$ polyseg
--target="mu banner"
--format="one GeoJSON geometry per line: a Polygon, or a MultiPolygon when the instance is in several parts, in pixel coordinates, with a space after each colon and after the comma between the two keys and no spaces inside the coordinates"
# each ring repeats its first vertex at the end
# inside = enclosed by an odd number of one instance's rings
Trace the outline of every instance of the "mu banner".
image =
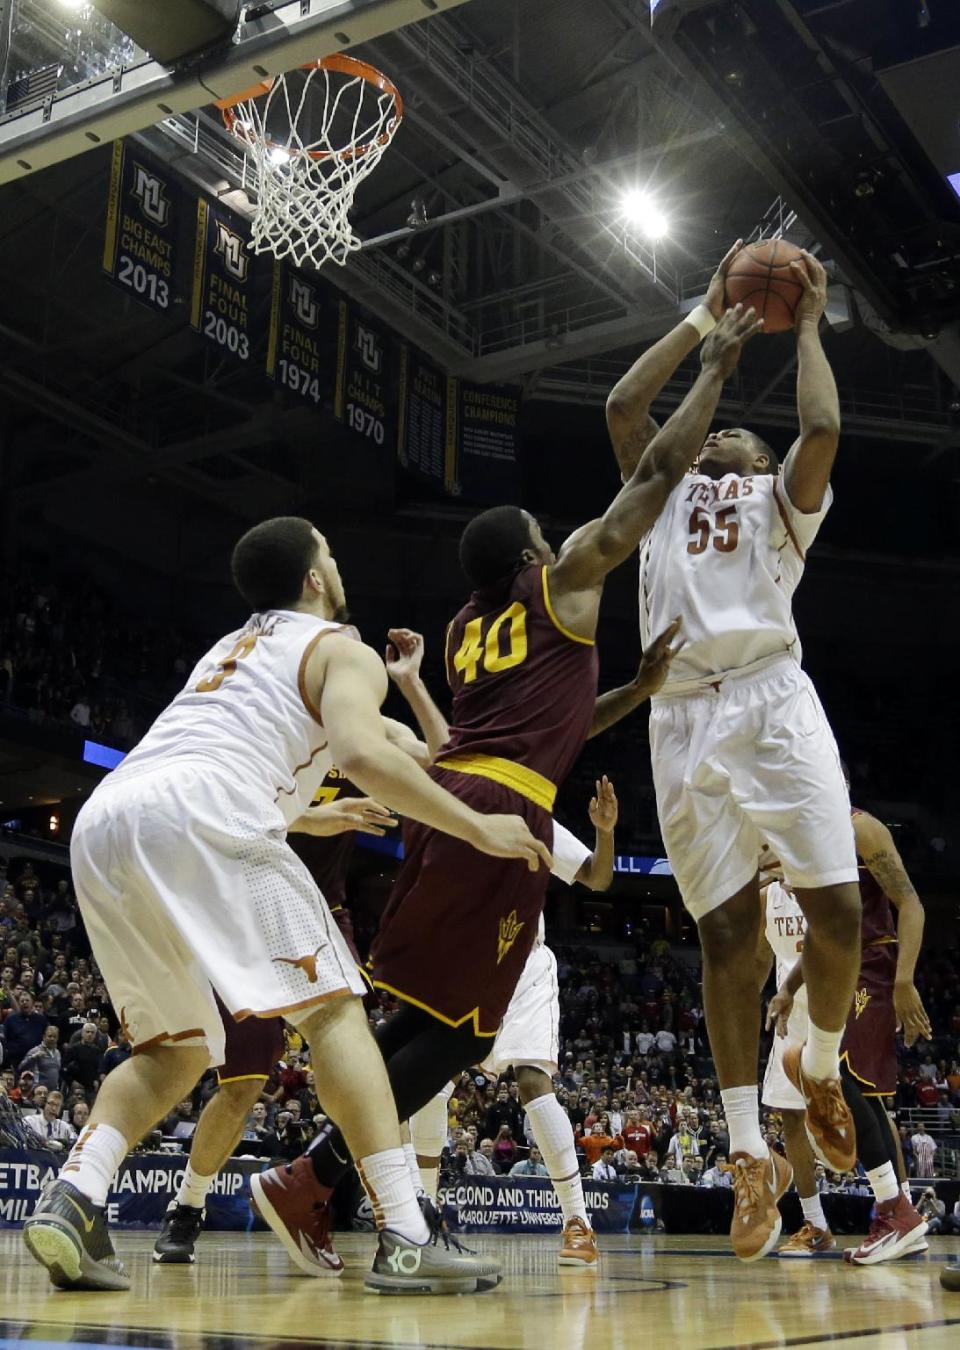
{"type": "Polygon", "coordinates": [[[102,266],[112,281],[143,304],[162,314],[169,314],[179,291],[178,272],[181,250],[180,234],[183,197],[173,177],[131,143],[117,139],[113,144],[107,218],[102,266]]]}
{"type": "Polygon", "coordinates": [[[322,398],[321,373],[324,365],[321,326],[323,307],[319,287],[280,261],[274,261],[267,359],[267,375],[273,382],[310,403],[318,406],[322,398]]]}
{"type": "Polygon", "coordinates": [[[249,247],[250,233],[246,224],[201,197],[197,205],[197,215],[191,312],[191,326],[209,342],[225,354],[242,362],[250,361],[259,332],[255,314],[254,259],[249,247]]]}
{"type": "Polygon", "coordinates": [[[337,375],[334,408],[336,418],[377,446],[392,442],[394,434],[391,383],[393,351],[384,329],[341,299],[339,305],[337,375]]]}

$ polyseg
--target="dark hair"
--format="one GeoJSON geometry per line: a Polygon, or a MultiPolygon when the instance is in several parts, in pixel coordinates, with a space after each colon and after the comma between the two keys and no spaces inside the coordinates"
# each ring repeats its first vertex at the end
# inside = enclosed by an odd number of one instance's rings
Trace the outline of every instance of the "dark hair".
{"type": "Polygon", "coordinates": [[[778,473],[780,464],[780,460],[776,451],[761,437],[754,432],[750,432],[758,450],[767,454],[769,463],[769,472],[774,475],[778,473]]]}
{"type": "Polygon", "coordinates": [[[523,551],[531,547],[530,517],[517,506],[505,505],[490,509],[473,518],[466,527],[461,538],[459,549],[460,563],[470,583],[477,589],[490,587],[509,576],[520,564],[523,551]]]}
{"type": "Polygon", "coordinates": [[[299,517],[278,517],[264,521],[250,529],[236,544],[231,559],[232,578],[239,593],[254,611],[291,607],[300,601],[305,575],[316,560],[317,544],[310,521],[299,517]]]}

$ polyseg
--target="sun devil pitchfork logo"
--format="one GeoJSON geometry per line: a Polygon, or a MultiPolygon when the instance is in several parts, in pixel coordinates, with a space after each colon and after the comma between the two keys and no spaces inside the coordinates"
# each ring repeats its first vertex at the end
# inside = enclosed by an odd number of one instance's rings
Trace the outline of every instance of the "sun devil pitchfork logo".
{"type": "Polygon", "coordinates": [[[319,320],[319,309],[314,288],[295,276],[291,276],[290,282],[289,303],[293,309],[300,324],[307,328],[317,328],[319,320]]]}
{"type": "Polygon", "coordinates": [[[249,258],[245,250],[243,237],[230,229],[219,219],[216,223],[216,240],[214,252],[222,257],[224,269],[240,283],[246,282],[249,266],[249,258]]]}
{"type": "Polygon", "coordinates": [[[517,913],[515,909],[499,920],[499,930],[497,964],[499,965],[511,949],[525,924],[517,921],[517,913]]]}
{"type": "Polygon", "coordinates": [[[865,1010],[872,997],[864,987],[856,991],[855,996],[855,1018],[858,1020],[865,1010]]]}
{"type": "Polygon", "coordinates": [[[169,219],[170,203],[166,195],[166,186],[162,180],[139,164],[135,164],[132,194],[138,201],[143,215],[159,227],[165,227],[169,219]]]}

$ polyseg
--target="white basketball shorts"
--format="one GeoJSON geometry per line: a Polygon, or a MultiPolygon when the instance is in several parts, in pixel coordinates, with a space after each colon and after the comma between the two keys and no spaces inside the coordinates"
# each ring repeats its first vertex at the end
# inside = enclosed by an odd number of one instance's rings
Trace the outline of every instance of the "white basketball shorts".
{"type": "Polygon", "coordinates": [[[783,1068],[783,1056],[787,1047],[793,1044],[802,1045],[807,1038],[809,1021],[805,990],[802,986],[795,999],[787,1025],[787,1037],[774,1036],[764,1075],[761,1097],[762,1105],[772,1108],[794,1110],[805,1110],[806,1103],[786,1075],[783,1068]]]}
{"type": "Polygon", "coordinates": [[[560,1009],[556,957],[546,945],[538,944],[532,949],[496,1037],[490,1054],[480,1067],[487,1073],[498,1075],[511,1067],[534,1066],[551,1076],[558,1070],[560,1009]]]}
{"type": "Polygon", "coordinates": [[[756,874],[762,840],[767,842],[782,864],[786,880],[794,887],[817,887],[859,880],[848,793],[842,774],[836,742],[812,682],[793,659],[787,655],[755,671],[725,676],[706,688],[656,696],[650,715],[651,752],[660,826],[669,860],[687,908],[696,921],[725,902],[756,874]]]}
{"type": "Polygon", "coordinates": [[[364,982],[308,870],[287,845],[284,818],[271,802],[240,791],[203,761],[182,761],[105,781],[78,815],[71,842],[71,863],[81,914],[113,1003],[137,1051],[161,1043],[207,1044],[213,1064],[223,1063],[224,1033],[213,990],[236,1017],[283,1015],[294,1022],[325,999],[366,992],[364,982]]]}

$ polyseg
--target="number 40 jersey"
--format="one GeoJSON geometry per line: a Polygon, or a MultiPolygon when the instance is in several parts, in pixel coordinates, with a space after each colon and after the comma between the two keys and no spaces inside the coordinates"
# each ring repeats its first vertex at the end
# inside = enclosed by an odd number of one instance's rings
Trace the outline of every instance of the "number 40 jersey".
{"type": "Polygon", "coordinates": [[[691,473],[672,491],[662,513],[640,545],[640,630],[644,648],[680,614],[682,646],[671,667],[663,693],[692,682],[708,682],[718,676],[788,652],[800,663],[801,650],[792,612],[792,596],[802,576],[806,552],[816,536],[833,496],[829,487],[819,512],[804,515],[790,501],[781,475],[726,476],[716,481],[691,473]]]}
{"type": "MultiPolygon", "coordinates": [[[[493,592],[476,592],[448,626],[445,653],[447,678],[453,694],[452,725],[449,740],[438,757],[438,768],[447,760],[476,755],[519,764],[557,785],[566,777],[582,747],[592,723],[598,676],[596,644],[567,630],[557,618],[550,595],[548,567],[531,563],[493,592]]],[[[500,779],[509,786],[510,766],[500,765],[505,776],[500,779]]]]}

